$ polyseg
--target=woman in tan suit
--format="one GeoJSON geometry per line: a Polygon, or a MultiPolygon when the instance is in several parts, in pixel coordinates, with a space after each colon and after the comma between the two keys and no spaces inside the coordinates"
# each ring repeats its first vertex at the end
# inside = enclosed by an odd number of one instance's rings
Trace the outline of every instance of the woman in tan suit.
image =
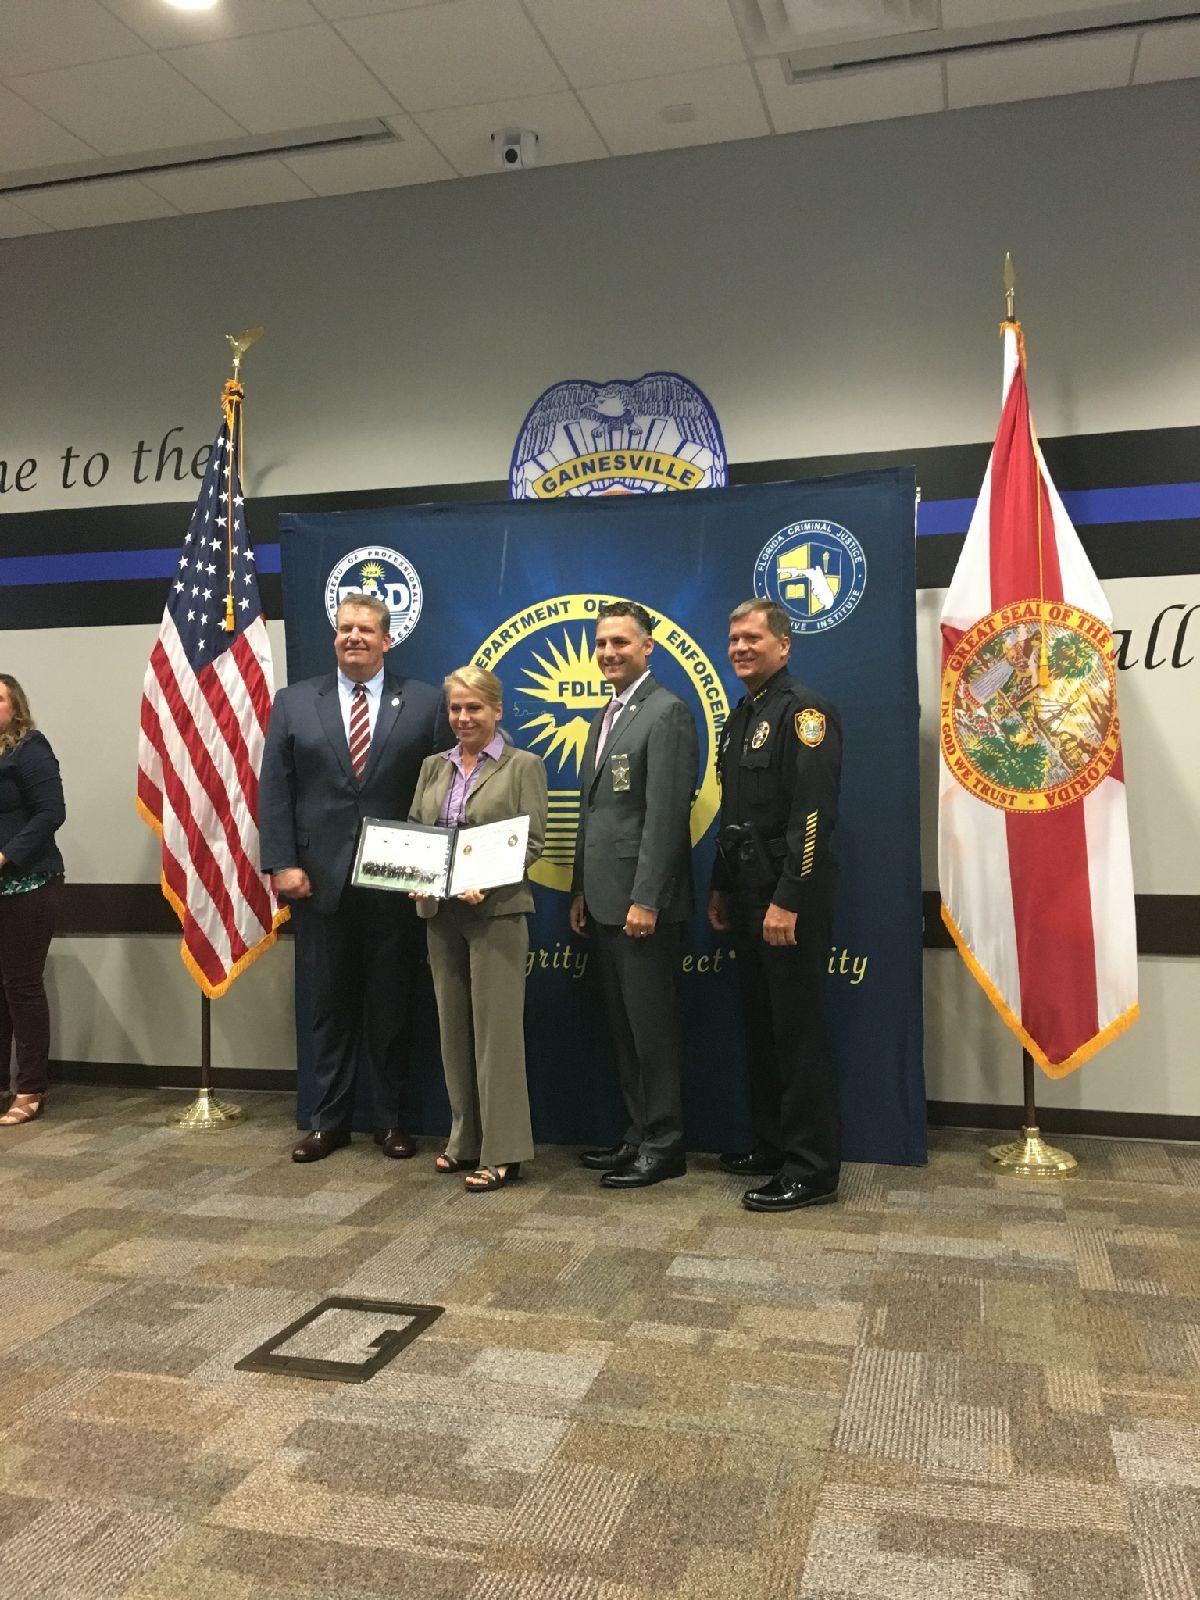
{"type": "Polygon", "coordinates": [[[547,783],[541,759],[505,743],[499,731],[503,688],[495,674],[467,665],[445,679],[450,725],[459,742],[453,749],[424,760],[409,817],[413,822],[451,826],[492,823],[522,814],[530,817],[525,876],[519,884],[466,893],[451,901],[416,896],[418,913],[427,920],[429,958],[438,1006],[442,1055],[453,1122],[445,1153],[436,1159],[437,1170],[446,1174],[466,1170],[465,1186],[471,1192],[489,1192],[514,1180],[533,1153],[524,1050],[524,996],[528,947],[527,914],[535,908],[526,870],[541,855],[547,826],[547,783]]]}

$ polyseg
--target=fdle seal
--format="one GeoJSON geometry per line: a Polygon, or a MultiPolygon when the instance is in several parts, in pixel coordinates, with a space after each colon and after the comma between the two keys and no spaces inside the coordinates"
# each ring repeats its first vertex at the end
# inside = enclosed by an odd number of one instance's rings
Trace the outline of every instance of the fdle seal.
{"type": "Polygon", "coordinates": [[[1008,812],[1035,812],[1061,808],[1090,794],[1110,772],[1120,748],[1112,632],[1105,623],[1070,603],[1028,599],[1001,607],[965,633],[947,659],[941,691],[941,736],[943,757],[953,777],[976,798],[1008,812]],[[1049,682],[1043,682],[1043,659],[1049,682]]]}
{"type": "Polygon", "coordinates": [[[368,546],[356,549],[341,559],[328,575],[325,588],[325,607],[331,626],[335,625],[338,606],[350,594],[363,593],[379,599],[388,606],[391,617],[391,636],[393,645],[408,637],[417,625],[423,605],[423,591],[421,581],[414,567],[403,554],[389,547],[368,546]]]}
{"type": "MultiPolygon", "coordinates": [[[[531,879],[545,887],[570,892],[579,815],[579,786],[582,760],[592,718],[609,704],[611,692],[598,667],[589,637],[599,605],[625,596],[564,594],[531,600],[528,606],[501,622],[474,652],[474,665],[502,673],[505,685],[505,727],[517,745],[542,757],[547,771],[548,821],[544,855],[528,869],[531,879]]],[[[728,699],[717,668],[684,629],[656,610],[654,667],[663,662],[665,685],[698,703],[701,743],[700,781],[690,818],[693,847],[703,836],[718,811],[717,746],[729,714],[728,699]],[[666,678],[665,657],[679,669],[666,678]]],[[[614,787],[628,787],[628,770],[610,762],[614,787]]]]}
{"type": "Polygon", "coordinates": [[[806,519],[779,530],[761,550],[754,567],[754,591],[756,596],[779,603],[789,617],[793,634],[821,633],[843,622],[856,607],[865,590],[867,578],[866,556],[860,543],[848,529],[827,519],[806,519]]]}

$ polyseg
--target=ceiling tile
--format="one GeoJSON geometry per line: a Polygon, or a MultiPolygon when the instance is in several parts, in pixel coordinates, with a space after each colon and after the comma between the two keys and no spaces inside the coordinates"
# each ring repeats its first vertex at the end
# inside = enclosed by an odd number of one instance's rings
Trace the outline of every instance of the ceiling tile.
{"type": "Polygon", "coordinates": [[[602,158],[609,152],[572,92],[558,94],[419,113],[416,119],[429,137],[462,175],[475,175],[497,171],[490,134],[501,128],[529,129],[539,135],[536,165],[543,166],[602,158]]]}
{"type": "Polygon", "coordinates": [[[144,49],[144,43],[95,0],[4,0],[0,5],[0,77],[11,77],[136,53],[144,49]]]}
{"type": "Polygon", "coordinates": [[[0,199],[0,238],[9,238],[51,231],[48,224],[40,221],[10,202],[0,199]]]}
{"type": "Polygon", "coordinates": [[[776,132],[783,133],[931,113],[944,109],[944,90],[940,66],[932,61],[860,70],[845,70],[833,75],[792,83],[786,82],[781,61],[764,59],[754,64],[776,132]]]}
{"type": "Polygon", "coordinates": [[[13,172],[79,160],[96,158],[96,150],[62,128],[43,113],[6,89],[0,88],[0,161],[5,171],[13,172]]]}
{"type": "Polygon", "coordinates": [[[285,163],[318,195],[334,195],[437,181],[456,177],[454,169],[435,148],[416,125],[403,116],[386,119],[401,137],[403,143],[370,145],[340,150],[320,151],[288,158],[285,163]]]}
{"type": "Polygon", "coordinates": [[[330,26],[324,24],[265,35],[198,45],[168,52],[165,57],[251,132],[261,133],[383,116],[398,110],[394,100],[330,26]]]}
{"type": "Polygon", "coordinates": [[[1143,33],[1133,78],[1136,83],[1148,83],[1200,76],[1200,22],[1191,22],[1178,25],[1149,29],[1143,33]]]}
{"type": "Polygon", "coordinates": [[[745,60],[745,53],[726,0],[637,0],[525,0],[525,7],[573,86],[602,84],[704,68],[745,60]]]}
{"type": "Polygon", "coordinates": [[[162,0],[104,0],[104,4],[146,43],[157,50],[220,38],[240,36],[319,23],[321,17],[309,0],[224,0],[212,9],[198,12],[182,12],[165,5],[162,0]]]}
{"type": "Polygon", "coordinates": [[[132,179],[112,179],[26,192],[21,197],[21,207],[56,229],[67,229],[120,223],[174,215],[176,211],[167,201],[152,193],[139,181],[132,179]]]}
{"type": "Polygon", "coordinates": [[[142,182],[182,212],[192,213],[261,205],[310,198],[314,192],[281,161],[271,159],[249,160],[219,163],[144,176],[142,182]]]}
{"type": "Polygon", "coordinates": [[[946,63],[949,108],[953,109],[1119,87],[1128,83],[1133,59],[1135,36],[1129,33],[1098,37],[1067,39],[997,49],[951,57],[946,63]]]}
{"type": "Polygon", "coordinates": [[[158,56],[147,54],[65,69],[14,79],[12,88],[105,155],[143,152],[239,136],[243,130],[158,56]]]}
{"type": "Polygon", "coordinates": [[[770,132],[755,79],[747,63],[652,79],[583,89],[578,94],[614,155],[760,136],[770,132]],[[664,110],[680,113],[690,106],[695,118],[684,121],[664,120],[664,110]]]}
{"type": "Polygon", "coordinates": [[[546,94],[569,87],[516,0],[449,0],[445,3],[339,23],[339,32],[393,91],[408,112],[546,94]]]}

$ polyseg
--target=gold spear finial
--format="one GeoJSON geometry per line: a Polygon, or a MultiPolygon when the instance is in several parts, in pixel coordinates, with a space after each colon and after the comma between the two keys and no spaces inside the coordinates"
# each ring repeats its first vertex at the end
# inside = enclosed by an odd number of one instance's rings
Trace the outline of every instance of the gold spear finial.
{"type": "Polygon", "coordinates": [[[1013,321],[1015,314],[1015,270],[1011,254],[1006,251],[1003,275],[1006,305],[1006,320],[1013,321]]]}
{"type": "Polygon", "coordinates": [[[233,381],[239,381],[241,361],[246,351],[263,336],[265,329],[261,326],[255,326],[234,334],[225,334],[233,353],[233,381]]]}

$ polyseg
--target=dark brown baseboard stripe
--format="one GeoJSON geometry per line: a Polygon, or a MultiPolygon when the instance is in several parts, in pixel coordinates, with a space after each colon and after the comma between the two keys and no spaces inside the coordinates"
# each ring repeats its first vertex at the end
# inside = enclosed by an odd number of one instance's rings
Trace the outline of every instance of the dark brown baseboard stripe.
{"type": "MultiPolygon", "coordinates": [[[[67,883],[58,933],[62,936],[101,936],[179,933],[178,921],[156,884],[67,883]]],[[[1140,895],[1136,897],[1138,952],[1148,955],[1200,956],[1200,895],[1140,895]]],[[[935,891],[923,891],[924,948],[952,949],[952,941],[941,920],[939,894],[935,891]]],[[[281,930],[290,935],[288,923],[281,930]]]]}
{"type": "MultiPolygon", "coordinates": [[[[1157,1140],[1176,1142],[1200,1142],[1200,1116],[1099,1110],[1095,1109],[1038,1107],[1038,1124],[1043,1133],[1157,1140]]],[[[1011,1130],[1015,1138],[1022,1125],[1025,1114],[1022,1106],[939,1101],[927,1101],[927,1119],[931,1127],[1011,1130]]]]}
{"type": "MultiPolygon", "coordinates": [[[[1045,1133],[1164,1140],[1175,1142],[1200,1142],[1200,1116],[1124,1112],[1073,1108],[1046,1108],[1039,1110],[1039,1124],[1045,1133]]],[[[50,1064],[52,1082],[131,1089],[176,1089],[194,1094],[198,1069],[130,1064],[53,1060],[50,1064]]],[[[1014,1136],[1021,1126],[1023,1111],[1019,1105],[993,1105],[963,1102],[929,1101],[926,1108],[930,1127],[1013,1130],[1014,1136]]],[[[212,1087],[227,1091],[295,1091],[295,1073],[287,1069],[246,1069],[212,1068],[212,1087]]]]}

